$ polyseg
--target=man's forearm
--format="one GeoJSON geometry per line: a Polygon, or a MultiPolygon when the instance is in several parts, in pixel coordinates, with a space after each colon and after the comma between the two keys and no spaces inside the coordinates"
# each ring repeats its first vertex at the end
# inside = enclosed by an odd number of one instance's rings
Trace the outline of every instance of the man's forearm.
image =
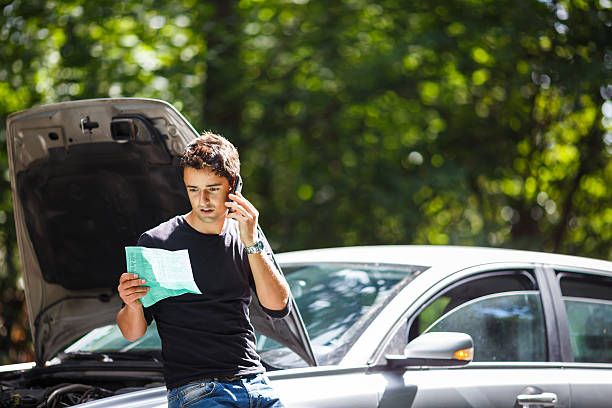
{"type": "Polygon", "coordinates": [[[267,257],[261,252],[257,253],[249,254],[248,257],[255,283],[257,295],[261,304],[267,309],[276,310],[281,310],[285,308],[289,299],[290,293],[289,287],[285,279],[267,257]]]}
{"type": "Polygon", "coordinates": [[[138,308],[134,307],[129,307],[126,305],[118,312],[116,320],[119,327],[124,337],[130,341],[135,341],[144,335],[147,329],[147,324],[142,307],[138,308]]]}

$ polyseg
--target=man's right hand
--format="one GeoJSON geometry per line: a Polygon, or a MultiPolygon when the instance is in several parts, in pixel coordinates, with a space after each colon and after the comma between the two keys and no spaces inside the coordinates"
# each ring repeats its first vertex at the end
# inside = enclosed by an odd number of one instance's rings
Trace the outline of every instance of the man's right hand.
{"type": "Polygon", "coordinates": [[[148,292],[150,288],[147,286],[140,286],[147,282],[143,279],[139,279],[138,275],[133,273],[123,273],[120,278],[118,288],[118,292],[125,305],[131,308],[141,308],[142,304],[139,299],[145,296],[148,292]]]}
{"type": "Polygon", "coordinates": [[[143,279],[139,279],[137,274],[131,273],[123,273],[120,278],[118,288],[118,292],[125,305],[117,314],[117,323],[124,337],[130,341],[134,341],[141,337],[146,331],[147,327],[147,323],[144,316],[142,304],[139,299],[146,295],[150,288],[146,286],[140,286],[147,282],[143,279]]]}

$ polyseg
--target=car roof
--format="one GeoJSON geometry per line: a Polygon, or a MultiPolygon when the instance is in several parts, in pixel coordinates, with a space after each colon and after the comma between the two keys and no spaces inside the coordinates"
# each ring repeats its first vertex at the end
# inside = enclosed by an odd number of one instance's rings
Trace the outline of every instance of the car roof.
{"type": "Polygon", "coordinates": [[[451,267],[455,270],[472,266],[493,263],[536,263],[612,271],[612,262],[597,259],[566,255],[531,251],[482,247],[460,246],[425,245],[382,245],[378,246],[361,246],[328,248],[281,253],[277,255],[277,260],[282,264],[321,263],[334,262],[366,263],[408,265],[414,265],[432,267],[451,267]]]}

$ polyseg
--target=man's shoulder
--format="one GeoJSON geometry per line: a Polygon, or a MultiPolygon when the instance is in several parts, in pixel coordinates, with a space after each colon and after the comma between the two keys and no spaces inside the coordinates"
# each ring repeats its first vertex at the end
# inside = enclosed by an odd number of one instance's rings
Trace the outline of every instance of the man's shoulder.
{"type": "Polygon", "coordinates": [[[150,229],[142,234],[139,240],[139,245],[147,246],[145,245],[156,242],[163,242],[167,240],[176,230],[182,226],[182,216],[178,215],[150,229]]]}

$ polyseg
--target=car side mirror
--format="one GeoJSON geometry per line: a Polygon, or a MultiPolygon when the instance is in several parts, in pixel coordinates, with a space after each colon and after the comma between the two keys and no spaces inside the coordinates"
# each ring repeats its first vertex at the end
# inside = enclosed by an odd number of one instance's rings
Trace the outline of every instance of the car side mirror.
{"type": "Polygon", "coordinates": [[[403,355],[386,355],[387,365],[388,368],[401,368],[419,366],[461,366],[466,365],[473,360],[473,341],[470,335],[464,333],[452,332],[430,332],[422,335],[413,340],[405,347],[403,355]]]}

